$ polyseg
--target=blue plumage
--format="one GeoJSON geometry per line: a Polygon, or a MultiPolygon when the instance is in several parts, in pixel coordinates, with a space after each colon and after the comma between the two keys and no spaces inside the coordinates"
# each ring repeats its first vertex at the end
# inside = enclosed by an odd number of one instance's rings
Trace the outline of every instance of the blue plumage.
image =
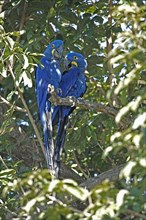
{"type": "MultiPolygon", "coordinates": [[[[83,96],[86,90],[86,85],[85,70],[87,66],[87,63],[85,59],[81,54],[73,52],[71,52],[66,55],[65,60],[65,65],[68,70],[62,75],[62,79],[60,83],[60,87],[62,91],[61,97],[72,96],[78,98],[83,96]]],[[[53,126],[57,121],[58,123],[58,131],[56,141],[56,145],[54,157],[54,166],[56,170],[57,176],[58,174],[60,163],[60,158],[63,148],[65,140],[67,123],[68,123],[68,117],[75,108],[76,107],[66,106],[55,106],[53,112],[53,126]]]]}
{"type": "Polygon", "coordinates": [[[49,100],[50,95],[48,87],[50,85],[54,86],[54,88],[58,90],[61,79],[62,74],[61,72],[60,65],[60,61],[62,56],[63,50],[63,42],[60,40],[56,40],[52,42],[48,45],[48,46],[44,52],[44,56],[41,60],[41,65],[38,65],[38,67],[36,73],[36,86],[37,100],[39,111],[40,117],[43,127],[44,138],[44,142],[46,150],[46,156],[48,168],[53,171],[53,162],[54,146],[53,142],[52,125],[51,104],[49,100]]]}

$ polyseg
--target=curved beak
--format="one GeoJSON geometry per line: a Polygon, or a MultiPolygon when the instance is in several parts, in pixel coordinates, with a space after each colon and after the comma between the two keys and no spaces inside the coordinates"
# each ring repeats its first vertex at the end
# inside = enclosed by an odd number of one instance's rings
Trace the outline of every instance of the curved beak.
{"type": "Polygon", "coordinates": [[[69,69],[74,66],[74,67],[78,67],[78,66],[77,62],[66,59],[68,58],[66,56],[64,60],[64,65],[66,69],[69,69]]]}
{"type": "Polygon", "coordinates": [[[63,48],[64,50],[63,45],[59,45],[61,46],[56,49],[58,53],[62,56],[63,52],[63,48]]]}
{"type": "Polygon", "coordinates": [[[60,59],[62,57],[63,53],[63,45],[60,45],[60,46],[52,50],[52,54],[55,58],[60,59]]]}
{"type": "Polygon", "coordinates": [[[64,67],[67,69],[71,68],[71,61],[66,58],[68,57],[65,57],[64,62],[64,67]]]}

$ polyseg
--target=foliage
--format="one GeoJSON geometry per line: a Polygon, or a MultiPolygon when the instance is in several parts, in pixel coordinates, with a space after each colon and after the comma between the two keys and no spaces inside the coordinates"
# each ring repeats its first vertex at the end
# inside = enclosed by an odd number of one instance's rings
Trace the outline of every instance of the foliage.
{"type": "MultiPolygon", "coordinates": [[[[0,191],[1,195],[0,204],[0,219],[10,219],[14,217],[30,219],[48,219],[51,215],[51,219],[116,219],[145,219],[145,207],[144,203],[146,186],[145,171],[146,167],[146,110],[146,94],[145,90],[146,80],[146,66],[145,62],[146,54],[146,25],[145,21],[146,9],[143,1],[113,1],[112,24],[109,20],[110,10],[109,1],[71,0],[62,1],[58,0],[48,1],[33,0],[33,1],[11,0],[4,4],[0,19],[0,25],[1,38],[0,45],[1,49],[0,78],[0,88],[3,106],[0,108],[1,122],[0,135],[1,152],[0,191]],[[27,105],[34,119],[37,119],[37,110],[35,94],[35,69],[46,46],[52,39],[62,39],[65,43],[65,52],[72,50],[83,53],[86,57],[88,63],[87,82],[88,88],[84,98],[92,102],[98,102],[119,110],[115,120],[108,115],[90,109],[89,112],[78,108],[74,111],[70,119],[64,153],[62,160],[83,177],[95,177],[99,174],[123,162],[127,164],[120,174],[120,180],[114,183],[106,181],[90,190],[79,187],[77,183],[72,180],[52,180],[47,170],[39,168],[45,167],[45,160],[41,156],[41,167],[36,153],[33,148],[39,150],[40,146],[25,108],[27,105]],[[109,50],[106,42],[112,37],[113,50],[109,50]],[[124,118],[128,122],[122,128],[119,124],[124,118]],[[33,160],[29,159],[31,152],[33,160]],[[24,162],[18,163],[22,158],[24,162]],[[34,143],[35,147],[30,144],[34,143]]],[[[41,134],[41,125],[37,122],[37,126],[41,134]]]]}

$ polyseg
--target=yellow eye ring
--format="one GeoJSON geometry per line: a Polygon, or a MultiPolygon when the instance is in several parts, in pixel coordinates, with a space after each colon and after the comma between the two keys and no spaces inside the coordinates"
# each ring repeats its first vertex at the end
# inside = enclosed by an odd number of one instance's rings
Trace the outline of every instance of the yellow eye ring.
{"type": "Polygon", "coordinates": [[[52,48],[56,47],[54,46],[56,45],[52,44],[52,48]]]}
{"type": "Polygon", "coordinates": [[[79,58],[76,56],[73,57],[75,61],[76,60],[79,58]]]}

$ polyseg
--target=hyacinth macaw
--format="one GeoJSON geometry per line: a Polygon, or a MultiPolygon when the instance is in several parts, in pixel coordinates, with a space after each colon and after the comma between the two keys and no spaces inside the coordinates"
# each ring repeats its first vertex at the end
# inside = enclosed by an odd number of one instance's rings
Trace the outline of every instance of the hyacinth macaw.
{"type": "Polygon", "coordinates": [[[47,163],[49,170],[53,170],[53,161],[54,147],[52,129],[52,119],[51,108],[51,104],[49,100],[50,95],[48,87],[49,85],[54,86],[55,89],[59,89],[59,84],[61,80],[62,73],[61,72],[60,66],[60,62],[63,52],[63,42],[60,40],[55,40],[49,44],[44,52],[44,55],[40,61],[42,65],[38,65],[36,72],[36,86],[37,100],[39,111],[40,118],[43,126],[44,140],[44,142],[46,150],[46,157],[47,163]]]}
{"type": "MultiPolygon", "coordinates": [[[[77,98],[82,97],[84,94],[86,90],[86,85],[85,70],[87,66],[87,63],[85,59],[81,54],[74,52],[69,52],[65,57],[65,66],[68,70],[63,73],[62,78],[60,84],[61,93],[61,97],[73,96],[77,98]]],[[[54,167],[56,174],[57,175],[58,175],[60,166],[60,159],[64,144],[65,140],[66,132],[67,125],[69,116],[75,108],[75,106],[55,106],[53,112],[52,121],[53,119],[53,125],[55,125],[58,121],[58,130],[56,140],[56,146],[54,156],[54,167]]]]}

